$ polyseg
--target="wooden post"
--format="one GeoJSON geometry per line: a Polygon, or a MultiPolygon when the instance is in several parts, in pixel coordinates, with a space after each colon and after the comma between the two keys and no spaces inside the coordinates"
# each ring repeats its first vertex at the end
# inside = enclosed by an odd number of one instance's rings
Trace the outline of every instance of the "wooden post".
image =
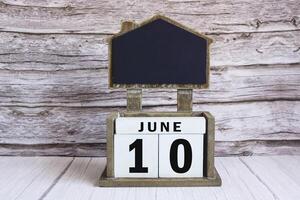
{"type": "Polygon", "coordinates": [[[127,111],[141,111],[142,109],[142,89],[127,89],[127,111]]]}
{"type": "Polygon", "coordinates": [[[192,98],[193,90],[191,89],[178,89],[177,92],[177,111],[180,112],[192,112],[192,98]]]}

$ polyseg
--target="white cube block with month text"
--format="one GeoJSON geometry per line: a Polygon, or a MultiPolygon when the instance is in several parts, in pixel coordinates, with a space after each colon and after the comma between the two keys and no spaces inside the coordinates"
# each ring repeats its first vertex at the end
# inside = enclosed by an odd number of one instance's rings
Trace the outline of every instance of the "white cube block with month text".
{"type": "Polygon", "coordinates": [[[116,119],[116,125],[115,129],[117,134],[131,134],[152,133],[156,134],[165,133],[169,133],[173,134],[180,133],[186,133],[190,134],[199,133],[206,133],[206,121],[204,117],[120,117],[116,119]]]}

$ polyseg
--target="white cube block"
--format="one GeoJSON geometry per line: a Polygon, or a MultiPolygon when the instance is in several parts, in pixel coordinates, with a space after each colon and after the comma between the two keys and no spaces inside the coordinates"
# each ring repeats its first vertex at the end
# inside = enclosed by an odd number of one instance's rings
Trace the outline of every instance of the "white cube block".
{"type": "Polygon", "coordinates": [[[156,134],[167,133],[174,134],[178,133],[183,134],[198,134],[206,132],[206,119],[203,117],[121,117],[116,119],[116,124],[115,130],[116,134],[145,134],[143,133],[152,134],[156,134]]]}
{"type": "Polygon", "coordinates": [[[188,134],[180,135],[181,134],[173,135],[169,134],[165,135],[161,134],[159,137],[159,177],[203,177],[203,149],[204,151],[203,144],[203,134],[194,134],[186,135],[188,134]]]}
{"type": "Polygon", "coordinates": [[[114,134],[114,169],[115,177],[123,177],[158,178],[158,135],[139,135],[135,134],[131,135],[122,135],[114,134]]]}

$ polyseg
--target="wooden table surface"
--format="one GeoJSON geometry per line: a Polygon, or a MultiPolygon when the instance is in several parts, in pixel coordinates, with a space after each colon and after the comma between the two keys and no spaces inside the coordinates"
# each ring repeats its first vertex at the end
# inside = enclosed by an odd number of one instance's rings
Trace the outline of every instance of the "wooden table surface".
{"type": "Polygon", "coordinates": [[[222,187],[199,187],[155,188],[102,188],[97,186],[98,179],[105,166],[106,158],[76,157],[0,157],[0,199],[53,199],[57,200],[64,199],[95,199],[99,200],[128,199],[149,199],[176,200],[203,199],[207,200],[214,199],[234,200],[257,199],[266,200],[270,199],[295,200],[300,200],[300,156],[267,156],[262,157],[220,157],[216,158],[216,166],[222,178],[223,183],[222,187]]]}

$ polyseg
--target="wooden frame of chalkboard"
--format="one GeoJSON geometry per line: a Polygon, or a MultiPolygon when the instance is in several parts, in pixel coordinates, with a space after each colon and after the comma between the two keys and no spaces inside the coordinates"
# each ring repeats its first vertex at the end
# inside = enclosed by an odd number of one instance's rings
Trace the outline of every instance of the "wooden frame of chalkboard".
{"type": "Polygon", "coordinates": [[[163,88],[184,89],[195,89],[208,88],[209,86],[209,82],[210,54],[210,44],[212,43],[212,39],[187,27],[167,17],[161,15],[157,15],[145,21],[140,24],[137,24],[133,23],[134,27],[129,28],[123,27],[121,31],[113,36],[108,40],[109,46],[109,77],[108,79],[110,88],[163,88]],[[201,84],[146,84],[123,84],[115,83],[113,82],[112,73],[112,67],[113,69],[112,60],[112,40],[129,32],[132,31],[136,30],[138,28],[157,20],[158,19],[162,19],[167,22],[178,27],[179,28],[189,32],[197,36],[206,40],[206,79],[205,83],[201,84]]]}
{"type": "Polygon", "coordinates": [[[197,186],[220,186],[222,183],[220,176],[215,168],[214,161],[215,130],[215,120],[213,116],[208,112],[119,112],[121,113],[115,112],[110,114],[107,119],[107,165],[101,176],[99,181],[99,185],[103,187],[170,187],[174,187],[178,186],[182,187],[197,186]],[[196,117],[201,116],[206,118],[206,133],[204,139],[204,164],[203,171],[204,176],[200,178],[122,178],[114,176],[114,144],[115,124],[115,120],[119,117],[190,117],[192,116],[196,117]]]}

